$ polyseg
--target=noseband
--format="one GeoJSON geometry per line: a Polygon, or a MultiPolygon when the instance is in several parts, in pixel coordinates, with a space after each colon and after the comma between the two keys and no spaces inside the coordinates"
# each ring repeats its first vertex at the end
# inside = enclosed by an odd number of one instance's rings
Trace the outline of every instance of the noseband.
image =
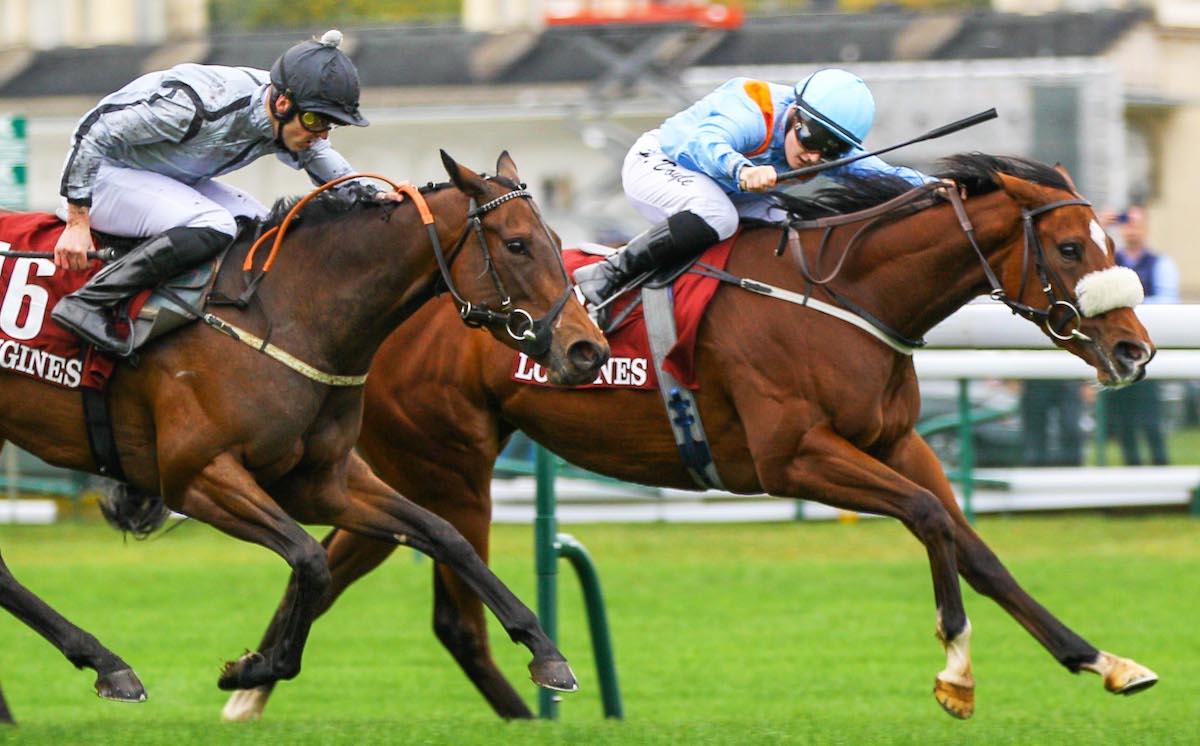
{"type": "Polygon", "coordinates": [[[1050,266],[1034,224],[1034,218],[1061,207],[1075,205],[1091,207],[1090,201],[1078,198],[1057,201],[1031,209],[1022,208],[1024,243],[1022,262],[1022,283],[1017,298],[1023,296],[1027,281],[1030,256],[1032,255],[1034,269],[1050,304],[1045,310],[1038,309],[1010,298],[999,282],[976,240],[973,227],[967,215],[961,198],[956,188],[946,188],[945,195],[952,205],[963,229],[980,260],[992,289],[990,296],[1008,306],[1014,313],[1032,321],[1042,323],[1049,334],[1062,341],[1072,340],[1091,341],[1080,329],[1083,316],[1078,307],[1078,303],[1057,273],[1050,266]],[[1070,332],[1060,333],[1052,322],[1052,316],[1056,309],[1062,309],[1073,317],[1070,332]],[[1059,295],[1056,286],[1060,288],[1065,298],[1059,295]]]}
{"type": "Polygon", "coordinates": [[[532,357],[539,357],[549,349],[552,336],[551,325],[561,312],[572,294],[572,289],[560,254],[558,263],[566,286],[564,293],[552,306],[547,314],[536,320],[526,309],[512,307],[511,297],[497,271],[484,233],[482,217],[504,203],[517,198],[528,199],[542,229],[553,247],[555,243],[530,194],[523,183],[519,188],[478,206],[475,199],[471,197],[466,226],[447,257],[443,249],[432,221],[426,224],[441,274],[441,285],[451,294],[459,308],[460,316],[467,325],[473,327],[489,327],[502,325],[521,351],[532,357]],[[475,304],[465,299],[456,287],[450,272],[450,266],[464,248],[467,239],[473,232],[476,237],[483,257],[485,267],[499,295],[500,310],[491,310],[486,303],[475,304]]]}

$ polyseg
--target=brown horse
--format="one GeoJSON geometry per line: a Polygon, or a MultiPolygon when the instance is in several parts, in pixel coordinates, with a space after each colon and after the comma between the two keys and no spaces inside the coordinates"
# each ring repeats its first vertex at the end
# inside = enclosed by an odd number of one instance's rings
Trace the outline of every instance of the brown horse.
{"type": "MultiPolygon", "coordinates": [[[[381,206],[329,196],[311,202],[283,241],[275,264],[247,306],[214,309],[241,340],[198,324],[148,345],[136,367],[120,366],[111,382],[110,403],[119,456],[130,487],[159,495],[169,508],[280,554],[292,569],[296,588],[275,644],[227,664],[218,684],[226,690],[258,685],[297,675],[310,625],[329,593],[331,578],[324,549],[297,522],[328,524],[382,541],[412,546],[453,568],[497,615],[514,640],[531,648],[533,679],[545,687],[575,689],[573,674],[532,613],[489,571],[474,549],[449,524],[413,504],[378,479],[354,452],[363,410],[362,378],[384,338],[440,289],[450,290],[467,322],[485,326],[497,340],[540,357],[564,385],[591,380],[607,357],[607,344],[572,293],[557,246],[505,152],[498,160],[496,177],[484,178],[441,154],[452,183],[423,187],[424,198],[381,206]],[[242,330],[254,330],[291,360],[286,364],[264,355],[242,330]]],[[[79,393],[7,373],[0,388],[0,436],[56,465],[94,472],[79,393]]],[[[129,701],[145,699],[144,687],[127,664],[20,585],[0,561],[0,604],[49,640],[76,666],[94,668],[101,697],[129,701]]],[[[236,298],[248,285],[240,266],[251,248],[247,239],[234,245],[215,289],[236,298]]]]}
{"type": "MultiPolygon", "coordinates": [[[[915,430],[920,399],[912,359],[843,320],[721,284],[704,317],[697,345],[698,401],[720,477],[732,492],[795,497],[899,519],[927,548],[934,583],[937,631],[948,661],[936,678],[935,697],[950,714],[965,718],[973,712],[973,682],[968,647],[971,627],[964,610],[957,574],[1003,607],[1068,669],[1099,672],[1111,692],[1131,693],[1154,683],[1155,674],[1131,661],[1102,652],[1071,631],[1024,591],[966,521],[937,458],[915,430]]],[[[972,154],[948,159],[945,174],[969,195],[962,218],[945,201],[875,222],[868,231],[853,225],[833,229],[826,249],[849,253],[831,289],[893,330],[892,339],[917,339],[969,300],[989,291],[1026,315],[1045,321],[1060,345],[1094,366],[1102,383],[1117,387],[1140,379],[1154,349],[1128,302],[1095,302],[1095,278],[1117,275],[1109,241],[1063,172],[1033,162],[972,154]],[[1063,318],[1043,319],[1042,308],[1063,312],[1063,318]]],[[[491,506],[489,490],[494,458],[516,428],[577,466],[618,479],[665,487],[696,488],[681,461],[657,391],[549,388],[512,382],[513,353],[480,334],[454,333],[453,312],[444,305],[429,305],[384,344],[374,364],[359,450],[385,480],[454,524],[486,558],[491,506]],[[438,380],[437,396],[410,396],[414,381],[438,380]]],[[[490,658],[481,605],[454,571],[439,566],[434,573],[434,631],[498,714],[506,718],[529,717],[531,712],[490,658]]],[[[729,261],[729,272],[803,293],[807,284],[796,255],[777,257],[781,229],[763,227],[742,232],[729,261]]],[[[394,546],[337,530],[324,541],[336,579],[328,601],[390,554],[394,546]]],[[[895,186],[878,180],[852,184],[791,206],[809,214],[816,207],[846,212],[896,196],[895,186]]],[[[223,712],[227,720],[258,717],[272,688],[234,693],[223,712]]],[[[826,271],[818,259],[823,229],[800,231],[808,269],[826,271]]],[[[284,617],[276,615],[263,644],[276,640],[284,617]]]]}

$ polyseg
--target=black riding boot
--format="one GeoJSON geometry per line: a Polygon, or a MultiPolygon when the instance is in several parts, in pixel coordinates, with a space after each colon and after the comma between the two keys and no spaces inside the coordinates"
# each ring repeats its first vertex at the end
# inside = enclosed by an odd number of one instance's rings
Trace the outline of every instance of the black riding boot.
{"type": "Polygon", "coordinates": [[[106,266],[81,288],[59,300],[50,317],[61,326],[75,333],[101,350],[126,355],[132,351],[130,341],[118,333],[110,311],[115,306],[146,288],[156,286],[220,252],[229,242],[228,235],[212,229],[180,227],[172,229],[139,245],[106,266]]]}
{"type": "MultiPolygon", "coordinates": [[[[696,256],[719,240],[716,231],[691,211],[682,211],[631,239],[625,247],[599,262],[579,268],[574,273],[575,282],[590,305],[597,306],[638,276],[646,272],[696,256]]],[[[607,311],[611,306],[606,306],[597,313],[597,323],[603,328],[606,324],[607,311]]]]}

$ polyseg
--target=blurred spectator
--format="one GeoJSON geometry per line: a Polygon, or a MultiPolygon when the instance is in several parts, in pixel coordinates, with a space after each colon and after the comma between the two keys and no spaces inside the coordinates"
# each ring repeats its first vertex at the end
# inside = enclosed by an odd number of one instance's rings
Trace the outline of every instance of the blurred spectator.
{"type": "Polygon", "coordinates": [[[1022,428],[1022,464],[1033,466],[1078,466],[1082,464],[1083,433],[1080,423],[1083,409],[1079,382],[1071,380],[1032,379],[1025,381],[1021,393],[1020,408],[1022,428]]]}
{"type": "MultiPolygon", "coordinates": [[[[1148,446],[1150,462],[1156,465],[1166,465],[1168,460],[1161,410],[1160,381],[1145,380],[1124,388],[1104,392],[1109,434],[1117,436],[1126,465],[1139,465],[1143,463],[1139,449],[1139,435],[1143,436],[1148,446]]],[[[1146,243],[1148,229],[1146,211],[1141,207],[1130,207],[1126,212],[1113,216],[1103,216],[1106,230],[1115,230],[1118,247],[1115,259],[1119,265],[1133,269],[1138,275],[1143,285],[1146,303],[1174,303],[1179,301],[1179,272],[1173,260],[1150,249],[1146,243]]]]}

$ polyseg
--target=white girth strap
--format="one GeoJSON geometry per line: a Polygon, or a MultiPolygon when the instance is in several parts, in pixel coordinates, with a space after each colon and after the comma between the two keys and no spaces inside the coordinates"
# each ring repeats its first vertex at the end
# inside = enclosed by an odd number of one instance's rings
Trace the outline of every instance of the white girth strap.
{"type": "Polygon", "coordinates": [[[740,285],[743,289],[760,294],[811,308],[815,310],[840,319],[861,328],[872,336],[880,340],[899,353],[909,356],[913,355],[915,348],[897,341],[854,313],[814,298],[781,288],[769,285],[756,280],[741,279],[740,285]]]}

